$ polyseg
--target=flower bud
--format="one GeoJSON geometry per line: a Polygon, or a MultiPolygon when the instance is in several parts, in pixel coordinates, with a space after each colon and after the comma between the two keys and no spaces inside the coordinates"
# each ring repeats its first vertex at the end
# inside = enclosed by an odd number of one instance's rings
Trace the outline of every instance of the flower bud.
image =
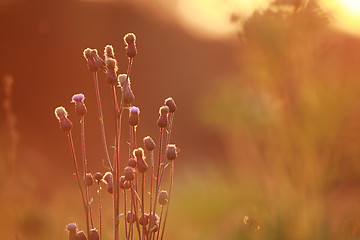
{"type": "Polygon", "coordinates": [[[89,186],[93,185],[93,175],[92,177],[91,173],[86,173],[85,178],[85,185],[89,187],[89,186]]]}
{"type": "Polygon", "coordinates": [[[137,51],[136,44],[134,43],[132,44],[128,44],[130,45],[126,46],[126,54],[130,59],[135,57],[137,55],[137,51]]]}
{"type": "Polygon", "coordinates": [[[89,233],[89,235],[88,240],[99,240],[100,236],[99,238],[99,234],[97,230],[95,229],[91,229],[89,233]]]}
{"type": "Polygon", "coordinates": [[[138,170],[140,173],[144,173],[146,172],[148,168],[148,164],[146,162],[144,158],[139,158],[138,161],[138,167],[137,165],[138,170]]]}
{"type": "Polygon", "coordinates": [[[126,180],[131,181],[133,180],[135,176],[134,173],[134,168],[127,166],[129,167],[125,167],[125,171],[124,175],[126,180]]]}
{"type": "Polygon", "coordinates": [[[168,195],[167,191],[161,191],[159,195],[159,199],[157,200],[159,200],[159,204],[162,205],[166,205],[168,201],[168,195]]]}
{"type": "Polygon", "coordinates": [[[124,189],[130,189],[131,187],[131,183],[129,181],[125,181],[124,184],[124,189]]]}
{"type": "Polygon", "coordinates": [[[133,93],[129,84],[126,84],[123,89],[123,99],[125,104],[131,104],[135,99],[135,97],[133,93]]]}
{"type": "Polygon", "coordinates": [[[168,106],[161,106],[159,110],[159,114],[161,115],[165,115],[169,113],[170,110],[168,106]]]}
{"type": "Polygon", "coordinates": [[[168,123],[168,118],[167,114],[163,114],[165,115],[160,115],[160,117],[158,119],[157,124],[160,128],[164,128],[167,127],[168,123]]]}
{"type": "Polygon", "coordinates": [[[113,193],[113,177],[111,172],[106,172],[103,178],[106,182],[107,184],[107,189],[109,193],[113,193]]]}
{"type": "Polygon", "coordinates": [[[88,48],[84,50],[83,53],[84,56],[87,61],[87,64],[89,71],[93,72],[97,72],[99,68],[99,66],[95,60],[93,56],[93,50],[89,48],[88,48]]]}
{"type": "Polygon", "coordinates": [[[112,45],[106,45],[104,50],[104,54],[105,58],[111,58],[115,59],[113,47],[112,45]]]}
{"type": "Polygon", "coordinates": [[[107,71],[106,76],[106,80],[109,84],[113,85],[117,85],[117,73],[118,69],[116,60],[112,58],[107,58],[106,61],[106,65],[107,71]]]}
{"type": "Polygon", "coordinates": [[[170,114],[171,113],[172,113],[176,111],[176,105],[174,101],[171,97],[167,98],[165,101],[165,105],[168,106],[170,114]]]}
{"type": "Polygon", "coordinates": [[[166,149],[166,156],[168,160],[172,160],[176,159],[178,150],[174,144],[169,144],[166,149]]]}
{"type": "Polygon", "coordinates": [[[119,180],[119,186],[121,189],[125,189],[125,188],[124,184],[126,180],[125,181],[125,176],[121,176],[119,180]]]}
{"type": "Polygon", "coordinates": [[[134,157],[138,158],[136,159],[143,158],[144,154],[144,150],[140,147],[136,149],[133,151],[133,152],[134,157]]]}
{"type": "Polygon", "coordinates": [[[126,45],[125,50],[126,48],[126,53],[129,58],[132,58],[136,56],[137,55],[136,42],[136,37],[133,33],[129,33],[125,35],[124,40],[124,41],[126,45]]]}
{"type": "Polygon", "coordinates": [[[148,136],[143,139],[145,148],[147,149],[145,150],[152,151],[155,147],[155,143],[151,137],[149,136],[148,136]]]}
{"type": "Polygon", "coordinates": [[[124,41],[126,45],[128,45],[134,43],[135,43],[136,39],[136,37],[134,33],[129,33],[124,36],[124,41]]]}
{"type": "Polygon", "coordinates": [[[145,215],[141,215],[139,221],[140,224],[144,226],[146,226],[148,224],[149,220],[149,215],[147,214],[143,214],[145,215]]]}
{"type": "Polygon", "coordinates": [[[133,168],[136,168],[137,164],[137,160],[135,158],[131,158],[128,160],[128,164],[127,165],[133,168]]]}
{"type": "Polygon", "coordinates": [[[92,50],[91,54],[95,61],[98,66],[98,68],[102,69],[106,69],[106,65],[104,60],[98,55],[98,53],[96,49],[92,49],[92,50]]]}
{"type": "Polygon", "coordinates": [[[69,240],[76,240],[76,236],[77,230],[78,229],[76,223],[71,223],[67,225],[66,228],[66,229],[69,233],[69,240]]]}
{"type": "Polygon", "coordinates": [[[130,84],[130,78],[127,79],[127,74],[119,74],[118,77],[118,84],[122,87],[124,87],[126,83],[129,84],[130,84]]]}
{"type": "Polygon", "coordinates": [[[133,126],[137,126],[139,122],[139,115],[140,111],[138,107],[136,107],[132,106],[131,108],[130,106],[129,115],[129,125],[133,126]]]}
{"type": "Polygon", "coordinates": [[[87,240],[85,233],[82,231],[78,231],[76,235],[76,238],[74,239],[79,240],[87,240]]]}
{"type": "Polygon", "coordinates": [[[135,213],[133,212],[128,211],[126,217],[127,222],[130,223],[134,223],[136,219],[135,213]]]}
{"type": "Polygon", "coordinates": [[[60,118],[65,118],[69,115],[68,114],[65,108],[61,106],[59,108],[58,106],[55,110],[55,115],[58,120],[62,119],[60,118]]]}
{"type": "Polygon", "coordinates": [[[153,217],[153,213],[152,212],[148,214],[149,221],[153,221],[153,223],[158,224],[160,220],[159,216],[155,213],[155,217],[153,217]]]}
{"type": "Polygon", "coordinates": [[[103,177],[103,174],[99,172],[98,172],[94,174],[94,178],[97,183],[99,184],[103,177]]]}
{"type": "Polygon", "coordinates": [[[87,109],[84,103],[85,96],[84,95],[80,93],[81,94],[77,94],[73,95],[71,103],[75,103],[75,111],[79,116],[83,116],[87,113],[87,109]]]}
{"type": "Polygon", "coordinates": [[[55,114],[58,120],[59,120],[60,128],[63,130],[68,132],[71,131],[73,125],[71,121],[67,118],[67,112],[64,107],[57,107],[55,110],[55,114]]]}

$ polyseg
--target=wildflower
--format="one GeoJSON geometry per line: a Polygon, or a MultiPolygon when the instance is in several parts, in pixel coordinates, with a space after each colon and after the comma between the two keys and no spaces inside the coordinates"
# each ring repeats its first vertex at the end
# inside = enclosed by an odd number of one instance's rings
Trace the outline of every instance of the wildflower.
{"type": "Polygon", "coordinates": [[[87,113],[87,109],[84,103],[85,95],[81,93],[73,95],[71,103],[75,103],[75,111],[79,116],[83,116],[87,113]]]}
{"type": "Polygon", "coordinates": [[[124,41],[126,45],[125,50],[126,48],[126,53],[127,55],[130,59],[135,57],[137,54],[136,41],[136,37],[133,33],[129,33],[125,35],[124,40],[124,41]]]}
{"type": "Polygon", "coordinates": [[[149,136],[148,136],[143,139],[145,148],[147,149],[145,150],[152,151],[155,147],[155,143],[151,137],[149,136]]]}
{"type": "Polygon", "coordinates": [[[166,156],[168,160],[172,160],[176,159],[178,150],[174,144],[169,144],[166,149],[166,156]]]}
{"type": "Polygon", "coordinates": [[[61,106],[55,109],[55,115],[58,120],[59,120],[60,128],[67,132],[71,131],[73,125],[71,121],[67,118],[68,114],[65,108],[61,106]]]}
{"type": "Polygon", "coordinates": [[[136,107],[132,106],[131,108],[130,106],[129,115],[129,125],[133,126],[137,126],[139,122],[139,115],[140,111],[138,107],[136,107]]]}
{"type": "Polygon", "coordinates": [[[171,113],[175,112],[177,108],[174,100],[172,100],[174,99],[170,97],[168,98],[164,101],[165,105],[169,107],[169,112],[171,113]]]}

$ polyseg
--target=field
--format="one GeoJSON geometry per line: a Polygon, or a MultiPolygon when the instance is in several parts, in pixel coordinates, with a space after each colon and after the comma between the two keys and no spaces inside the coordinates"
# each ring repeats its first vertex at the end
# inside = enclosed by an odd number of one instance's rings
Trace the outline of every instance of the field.
{"type": "MultiPolygon", "coordinates": [[[[176,144],[176,160],[165,160],[162,189],[172,192],[166,227],[162,228],[165,217],[161,217],[160,230],[165,229],[164,239],[178,239],[303,240],[307,239],[332,240],[360,239],[360,67],[360,41],[348,11],[348,19],[339,20],[340,11],[330,10],[317,1],[278,1],[247,11],[223,11],[225,3],[213,0],[216,11],[206,8],[210,15],[192,10],[203,1],[182,2],[198,18],[175,15],[175,1],[167,3],[158,0],[156,7],[141,1],[130,3],[123,1],[8,1],[0,4],[1,53],[0,76],[1,81],[0,138],[0,225],[1,239],[18,240],[69,239],[67,224],[76,222],[79,229],[86,232],[88,224],[84,208],[90,207],[94,228],[100,230],[97,183],[89,187],[89,201],[81,201],[69,140],[69,129],[62,130],[54,113],[55,107],[64,106],[73,125],[71,130],[82,186],[82,138],[81,117],[74,111],[73,94],[84,93],[87,111],[85,125],[87,173],[110,172],[119,180],[134,149],[142,146],[150,172],[150,153],[143,144],[143,137],[152,136],[157,147],[161,146],[159,134],[163,133],[161,157],[155,150],[155,170],[158,159],[166,159],[166,143],[176,144]],[[118,68],[115,75],[128,73],[136,100],[124,104],[123,92],[130,84],[109,81],[112,57],[103,53],[107,44],[113,45],[118,68]],[[114,165],[119,160],[119,173],[109,167],[103,144],[101,122],[104,122],[110,160],[114,165]],[[106,64],[95,71],[91,66],[95,52],[82,53],[88,48],[95,49],[106,64]],[[140,121],[129,128],[128,115],[137,111],[133,106],[140,107],[140,121]],[[98,76],[103,115],[99,118],[98,97],[94,83],[94,71],[98,76]],[[176,112],[160,108],[168,97],[174,98],[177,107],[176,112]],[[128,51],[133,41],[123,37],[129,33],[136,34],[137,56],[128,51]],[[123,112],[122,123],[117,126],[114,120],[114,111],[123,112]],[[169,122],[162,128],[159,119],[165,114],[169,122]],[[121,133],[120,146],[113,143],[119,129],[121,133]],[[223,14],[228,18],[220,24],[217,17],[223,14]],[[114,105],[114,88],[119,101],[114,105]],[[172,162],[176,165],[173,177],[172,162]],[[171,130],[171,141],[166,141],[171,130]],[[132,60],[131,75],[128,67],[132,60]],[[205,16],[213,16],[212,22],[205,16]]],[[[102,183],[102,240],[114,239],[114,215],[119,214],[119,239],[126,239],[122,190],[108,193],[109,182],[102,183]],[[121,197],[119,210],[112,207],[117,193],[121,197]]],[[[137,210],[132,235],[137,239],[148,239],[147,231],[158,223],[149,221],[148,230],[135,225],[142,215],[141,173],[136,170],[137,183],[127,191],[128,207],[133,204],[137,210]]],[[[150,201],[150,175],[146,175],[145,201],[150,201]]],[[[354,12],[357,8],[345,5],[354,12]]],[[[88,194],[83,184],[83,194],[88,194]]]]}

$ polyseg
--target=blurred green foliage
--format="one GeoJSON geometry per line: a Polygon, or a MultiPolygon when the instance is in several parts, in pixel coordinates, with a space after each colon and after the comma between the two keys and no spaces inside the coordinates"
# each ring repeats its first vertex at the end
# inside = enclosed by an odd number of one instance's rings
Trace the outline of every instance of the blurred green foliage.
{"type": "MultiPolygon", "coordinates": [[[[346,41],[340,42],[337,33],[329,28],[327,24],[332,18],[320,8],[316,1],[283,1],[274,2],[266,11],[256,12],[244,22],[240,35],[241,47],[239,54],[240,64],[238,72],[234,76],[217,79],[210,92],[202,101],[202,119],[215,128],[222,140],[231,166],[231,173],[243,187],[234,187],[231,198],[238,199],[249,196],[240,208],[243,212],[248,212],[247,205],[252,204],[259,210],[253,212],[255,218],[259,219],[261,230],[252,238],[257,239],[350,239],[359,235],[358,227],[359,205],[353,199],[354,195],[359,195],[356,190],[360,184],[359,118],[360,114],[359,95],[359,68],[349,61],[349,54],[346,50],[346,41]],[[247,193],[251,188],[252,194],[247,193]]],[[[247,239],[239,237],[223,239],[247,239]]],[[[234,234],[239,230],[233,227],[234,234]]]]}

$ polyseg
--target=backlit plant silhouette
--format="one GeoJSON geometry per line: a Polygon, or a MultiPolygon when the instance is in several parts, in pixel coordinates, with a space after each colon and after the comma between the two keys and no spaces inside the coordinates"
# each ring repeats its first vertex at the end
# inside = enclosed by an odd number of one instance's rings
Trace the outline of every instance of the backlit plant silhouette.
{"type": "Polygon", "coordinates": [[[75,112],[80,116],[82,160],[81,168],[79,168],[72,135],[72,124],[64,107],[60,106],[55,109],[55,114],[60,124],[60,128],[67,133],[75,171],[75,177],[80,193],[85,213],[86,227],[84,231],[79,230],[77,224],[71,223],[66,226],[70,240],[81,239],[95,240],[103,238],[102,227],[102,185],[106,185],[107,190],[113,197],[113,222],[114,240],[123,239],[133,239],[136,235],[138,239],[163,239],[164,235],[174,174],[174,161],[177,156],[178,148],[170,142],[171,132],[176,105],[172,98],[168,98],[164,101],[164,105],[160,107],[157,124],[160,129],[159,143],[157,147],[150,135],[143,139],[144,149],[138,146],[137,139],[137,127],[139,123],[140,108],[133,106],[135,96],[131,88],[130,75],[134,58],[137,54],[136,39],[134,33],[129,33],[124,38],[126,53],[129,61],[126,74],[118,74],[118,67],[113,48],[110,44],[106,46],[104,52],[104,60],[99,56],[97,50],[88,48],[83,51],[89,71],[93,73],[98,109],[103,148],[107,166],[108,172],[100,171],[94,174],[87,172],[88,161],[86,156],[85,139],[85,117],[87,110],[84,102],[85,97],[82,93],[73,95],[71,102],[75,104],[75,112]],[[108,145],[102,108],[98,72],[104,72],[106,80],[111,89],[113,101],[115,132],[111,133],[114,140],[113,149],[108,145]],[[129,142],[129,154],[127,159],[120,159],[120,144],[129,142]],[[91,204],[94,198],[98,200],[99,224],[96,229],[92,208],[96,204],[91,204]],[[129,139],[123,140],[121,133],[121,124],[128,124],[130,131],[129,139]],[[168,190],[163,190],[164,178],[164,171],[170,169],[170,182],[168,190]],[[89,191],[90,187],[97,187],[97,196],[92,198],[89,191]],[[120,220],[123,216],[124,220],[124,229],[120,228],[120,220]],[[128,122],[124,122],[124,112],[128,112],[128,122]],[[125,169],[120,169],[120,162],[127,163],[125,169]],[[158,148],[156,158],[155,155],[156,147],[158,148]]]}

